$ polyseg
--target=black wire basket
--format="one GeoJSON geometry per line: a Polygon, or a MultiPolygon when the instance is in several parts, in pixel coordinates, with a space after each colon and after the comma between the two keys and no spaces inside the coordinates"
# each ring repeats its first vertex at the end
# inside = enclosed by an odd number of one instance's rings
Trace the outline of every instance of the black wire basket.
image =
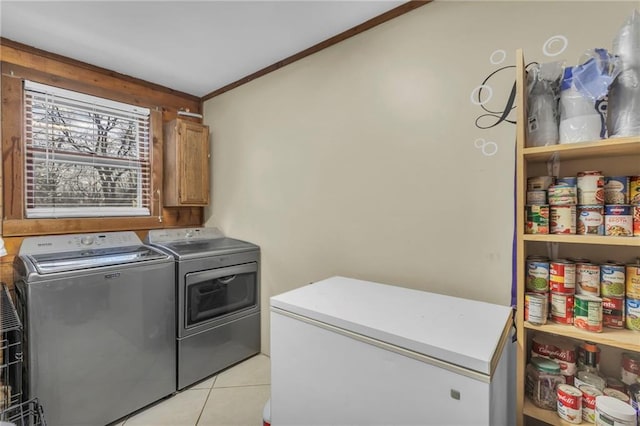
{"type": "Polygon", "coordinates": [[[12,426],[46,426],[42,408],[37,399],[35,398],[16,405],[14,405],[4,410],[0,415],[0,421],[6,422],[12,426]]]}

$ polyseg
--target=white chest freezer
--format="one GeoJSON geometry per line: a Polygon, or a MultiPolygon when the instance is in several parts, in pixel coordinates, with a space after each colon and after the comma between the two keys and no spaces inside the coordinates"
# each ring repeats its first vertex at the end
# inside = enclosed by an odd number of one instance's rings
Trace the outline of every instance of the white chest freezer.
{"type": "Polygon", "coordinates": [[[512,328],[512,309],[508,307],[343,277],[333,277],[272,297],[270,301],[271,315],[271,422],[273,426],[386,425],[489,425],[494,426],[515,424],[515,373],[508,354],[516,348],[511,342],[512,328]]]}

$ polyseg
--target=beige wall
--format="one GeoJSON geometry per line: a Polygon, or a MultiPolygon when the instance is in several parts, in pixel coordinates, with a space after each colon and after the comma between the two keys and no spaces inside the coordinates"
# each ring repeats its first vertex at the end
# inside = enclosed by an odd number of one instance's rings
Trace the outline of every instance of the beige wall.
{"type": "MultiPolygon", "coordinates": [[[[262,246],[263,351],[269,353],[269,297],[329,276],[342,275],[506,305],[510,304],[515,126],[505,122],[484,131],[474,124],[484,111],[470,100],[473,92],[492,71],[515,64],[515,49],[524,48],[527,61],[549,62],[561,58],[573,65],[587,48],[610,47],[614,35],[639,2],[606,2],[434,2],[204,103],[205,122],[212,127],[212,206],[205,214],[207,226],[219,226],[227,235],[252,241],[262,246]],[[542,45],[559,34],[568,40],[565,52],[556,57],[544,56],[542,45]]],[[[499,72],[487,82],[494,94],[489,100],[487,88],[480,99],[488,110],[503,111],[515,77],[513,67],[499,72]]],[[[548,43],[548,53],[554,53],[565,46],[558,41],[548,43]]],[[[485,125],[493,120],[487,117],[479,123],[485,125]]]]}

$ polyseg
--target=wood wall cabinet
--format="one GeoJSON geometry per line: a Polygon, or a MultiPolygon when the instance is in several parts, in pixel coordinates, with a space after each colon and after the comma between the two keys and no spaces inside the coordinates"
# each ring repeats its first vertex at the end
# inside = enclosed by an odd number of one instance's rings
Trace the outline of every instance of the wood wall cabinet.
{"type": "Polygon", "coordinates": [[[209,184],[210,153],[209,140],[209,127],[202,124],[178,118],[165,124],[164,133],[164,186],[163,205],[168,206],[205,206],[209,204],[210,197],[209,184]]]}
{"type": "Polygon", "coordinates": [[[559,176],[576,176],[579,171],[601,170],[605,176],[625,176],[640,175],[640,137],[613,138],[589,142],[562,144],[540,147],[527,147],[526,140],[526,72],[523,52],[518,49],[516,62],[517,106],[517,130],[516,163],[517,183],[516,200],[518,213],[516,222],[517,246],[517,318],[516,323],[518,339],[517,360],[517,403],[518,425],[547,423],[553,425],[569,425],[554,412],[537,408],[525,395],[525,368],[530,356],[532,338],[540,333],[559,336],[577,343],[587,341],[596,342],[601,349],[601,368],[605,374],[620,378],[620,357],[623,352],[640,352],[640,333],[624,329],[604,328],[602,333],[584,331],[572,325],[559,324],[549,321],[545,325],[537,326],[524,321],[524,305],[526,266],[526,258],[530,255],[542,255],[551,258],[587,258],[596,264],[612,260],[628,264],[640,255],[640,237],[621,237],[590,235],[525,234],[525,210],[527,177],[547,175],[552,158],[559,162],[559,176]]]}

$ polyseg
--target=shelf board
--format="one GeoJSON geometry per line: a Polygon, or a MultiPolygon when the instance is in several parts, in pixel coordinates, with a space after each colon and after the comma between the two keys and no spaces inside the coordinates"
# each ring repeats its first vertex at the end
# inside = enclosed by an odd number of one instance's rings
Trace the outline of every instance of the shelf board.
{"type": "Polygon", "coordinates": [[[607,139],[596,141],[550,145],[551,146],[523,148],[522,152],[525,161],[548,161],[554,153],[558,153],[560,160],[568,160],[590,158],[596,158],[616,156],[640,155],[640,137],[626,137],[607,139]]]}
{"type": "Polygon", "coordinates": [[[579,329],[572,325],[559,324],[550,322],[541,326],[537,326],[524,321],[524,328],[547,333],[551,333],[581,340],[590,341],[597,343],[632,351],[640,351],[640,332],[623,329],[604,328],[601,333],[591,332],[579,329]]]}
{"type": "Polygon", "coordinates": [[[592,235],[578,235],[556,234],[523,234],[522,238],[525,241],[550,242],[581,244],[615,245],[620,246],[640,247],[640,238],[636,237],[621,237],[592,235]]]}
{"type": "MultiPolygon", "coordinates": [[[[559,417],[556,411],[546,410],[535,406],[526,396],[523,409],[523,413],[528,416],[545,422],[552,425],[565,426],[575,425],[568,422],[559,417]]],[[[589,423],[582,423],[585,424],[589,423]]]]}

